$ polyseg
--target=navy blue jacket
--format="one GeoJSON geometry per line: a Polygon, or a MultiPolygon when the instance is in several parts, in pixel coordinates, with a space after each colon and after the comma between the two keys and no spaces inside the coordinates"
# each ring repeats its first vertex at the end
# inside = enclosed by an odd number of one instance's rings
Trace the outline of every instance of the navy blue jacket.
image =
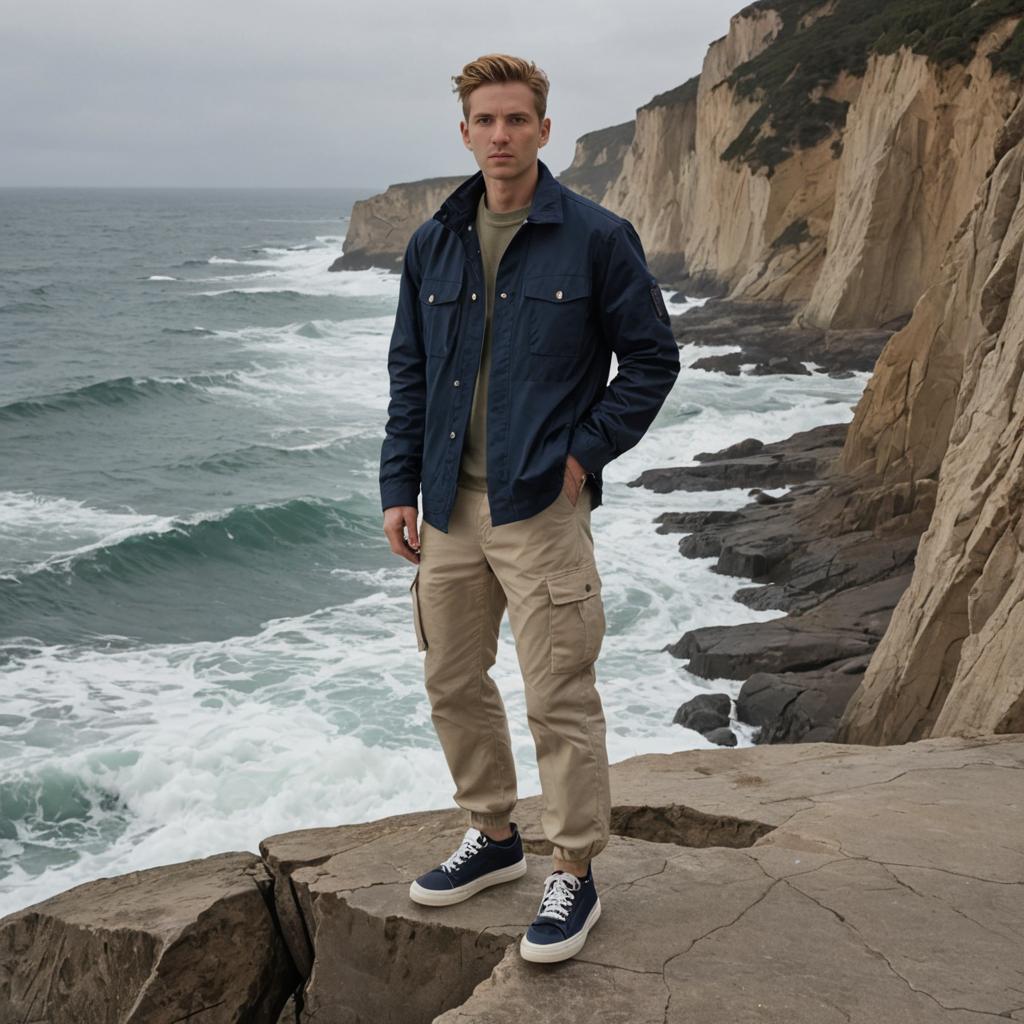
{"type": "MultiPolygon", "coordinates": [[[[554,501],[562,488],[567,455],[571,453],[590,475],[593,509],[602,503],[602,468],[642,439],[672,387],[680,368],[679,352],[657,281],[649,271],[638,235],[630,222],[560,184],[538,159],[538,181],[526,221],[511,239],[497,269],[486,429],[487,488],[492,526],[529,518],[554,501]],[[617,375],[608,383],[612,351],[617,359],[617,375]]],[[[423,520],[446,533],[455,498],[461,453],[469,419],[485,329],[485,292],[481,254],[474,228],[478,200],[486,185],[479,171],[455,189],[432,217],[414,232],[405,251],[396,318],[389,349],[390,400],[379,473],[382,507],[415,506],[421,488],[423,520]]]]}

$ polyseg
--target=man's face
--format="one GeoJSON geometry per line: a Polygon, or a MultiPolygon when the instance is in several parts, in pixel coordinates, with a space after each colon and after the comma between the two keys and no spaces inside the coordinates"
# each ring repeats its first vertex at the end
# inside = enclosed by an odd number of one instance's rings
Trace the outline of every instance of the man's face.
{"type": "Polygon", "coordinates": [[[514,179],[529,172],[535,163],[538,151],[549,140],[550,118],[539,121],[532,90],[522,82],[489,84],[478,87],[469,96],[469,121],[460,121],[460,130],[464,143],[473,153],[478,165],[486,177],[504,180],[514,179]]]}

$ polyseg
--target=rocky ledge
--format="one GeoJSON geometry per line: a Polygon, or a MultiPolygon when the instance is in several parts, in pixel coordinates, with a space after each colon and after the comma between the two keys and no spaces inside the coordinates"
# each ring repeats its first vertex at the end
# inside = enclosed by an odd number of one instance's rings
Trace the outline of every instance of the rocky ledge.
{"type": "Polygon", "coordinates": [[[991,736],[973,739],[942,738],[886,747],[817,743],[643,755],[612,766],[613,837],[593,865],[603,913],[580,956],[556,965],[534,965],[520,959],[517,944],[537,908],[551,850],[540,827],[541,797],[525,798],[516,806],[530,864],[526,876],[450,908],[424,908],[408,898],[409,881],[451,852],[465,830],[461,810],[425,812],[354,825],[306,830],[269,837],[260,844],[262,859],[236,852],[87,883],[0,921],[0,1023],[78,1024],[267,1022],[310,1024],[592,1021],[647,1024],[785,1021],[789,1024],[965,1024],[992,1019],[1024,1021],[1024,814],[1024,736],[991,736]]]}

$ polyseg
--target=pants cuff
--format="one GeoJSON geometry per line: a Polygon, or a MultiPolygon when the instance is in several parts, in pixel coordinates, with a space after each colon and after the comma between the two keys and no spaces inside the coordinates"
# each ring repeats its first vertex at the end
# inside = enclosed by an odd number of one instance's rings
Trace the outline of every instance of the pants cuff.
{"type": "Polygon", "coordinates": [[[586,847],[580,848],[567,848],[556,845],[552,846],[552,855],[557,859],[576,863],[585,864],[595,858],[604,848],[607,843],[595,842],[586,847]]]}
{"type": "Polygon", "coordinates": [[[469,812],[468,821],[471,826],[480,829],[485,828],[499,830],[509,825],[511,817],[509,813],[499,814],[489,814],[477,812],[469,812]]]}

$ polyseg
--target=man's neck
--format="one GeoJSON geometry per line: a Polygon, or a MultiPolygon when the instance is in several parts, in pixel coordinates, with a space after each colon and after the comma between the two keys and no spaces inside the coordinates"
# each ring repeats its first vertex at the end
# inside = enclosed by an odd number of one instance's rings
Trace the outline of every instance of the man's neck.
{"type": "Polygon", "coordinates": [[[525,208],[531,205],[539,177],[539,168],[536,161],[531,168],[515,179],[495,179],[485,176],[486,202],[487,208],[494,213],[504,213],[525,208]]]}

